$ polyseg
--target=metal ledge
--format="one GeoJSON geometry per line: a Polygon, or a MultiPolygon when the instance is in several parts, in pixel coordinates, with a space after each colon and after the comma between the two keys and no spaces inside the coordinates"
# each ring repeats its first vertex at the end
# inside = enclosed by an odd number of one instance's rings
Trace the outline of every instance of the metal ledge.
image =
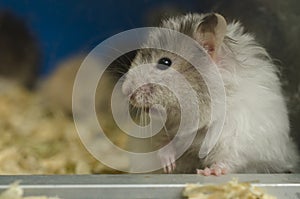
{"type": "Polygon", "coordinates": [[[300,174],[234,174],[218,177],[213,176],[207,177],[196,175],[151,175],[127,174],[125,175],[72,175],[60,176],[56,175],[42,176],[38,175],[24,176],[20,175],[16,176],[0,176],[0,192],[7,188],[10,184],[16,181],[21,181],[20,185],[24,190],[26,195],[35,195],[58,196],[64,199],[143,199],[149,199],[153,198],[166,199],[175,199],[182,198],[181,193],[187,183],[197,183],[201,184],[214,183],[223,183],[231,180],[235,178],[242,182],[246,181],[263,188],[269,193],[275,196],[279,199],[300,199],[300,174]]]}

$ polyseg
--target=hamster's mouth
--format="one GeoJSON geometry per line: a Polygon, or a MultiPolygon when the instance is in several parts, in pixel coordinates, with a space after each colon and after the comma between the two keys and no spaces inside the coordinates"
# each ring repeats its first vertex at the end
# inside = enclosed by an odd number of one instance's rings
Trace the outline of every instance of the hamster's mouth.
{"type": "Polygon", "coordinates": [[[148,113],[150,108],[151,108],[152,104],[149,100],[150,100],[151,96],[149,95],[142,94],[138,93],[134,93],[129,97],[129,101],[132,106],[138,109],[140,109],[148,113]]]}
{"type": "Polygon", "coordinates": [[[149,113],[151,106],[149,105],[139,105],[135,103],[131,103],[133,102],[130,103],[132,107],[140,110],[144,112],[149,113]]]}
{"type": "Polygon", "coordinates": [[[139,105],[137,104],[133,105],[131,102],[130,105],[131,109],[135,115],[144,115],[144,114],[161,119],[165,117],[165,113],[166,115],[168,111],[168,108],[163,106],[160,104],[147,104],[147,106],[143,105],[139,105]]]}

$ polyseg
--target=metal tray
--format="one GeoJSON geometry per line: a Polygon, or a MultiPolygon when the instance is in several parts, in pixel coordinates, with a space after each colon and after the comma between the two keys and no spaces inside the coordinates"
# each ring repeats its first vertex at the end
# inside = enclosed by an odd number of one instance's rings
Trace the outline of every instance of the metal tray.
{"type": "Polygon", "coordinates": [[[38,176],[34,175],[28,176],[0,176],[0,192],[7,188],[10,184],[16,181],[21,181],[20,185],[24,190],[26,196],[35,195],[58,196],[63,199],[149,199],[153,198],[160,199],[175,199],[182,198],[181,193],[187,183],[198,183],[202,184],[213,183],[221,183],[229,181],[235,178],[242,182],[244,181],[251,182],[253,185],[264,188],[267,192],[275,196],[279,199],[300,199],[300,174],[234,174],[218,177],[213,176],[207,177],[196,175],[149,175],[127,174],[125,175],[79,175],[59,176],[55,175],[43,176],[38,176]]]}

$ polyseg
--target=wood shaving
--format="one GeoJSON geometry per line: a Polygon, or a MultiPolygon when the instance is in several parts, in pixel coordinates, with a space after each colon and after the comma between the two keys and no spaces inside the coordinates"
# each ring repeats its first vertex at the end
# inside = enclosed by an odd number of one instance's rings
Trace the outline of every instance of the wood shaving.
{"type": "Polygon", "coordinates": [[[54,197],[38,196],[24,196],[24,190],[20,187],[18,182],[17,182],[15,183],[14,183],[6,190],[0,194],[0,199],[59,199],[58,197],[54,197]]]}
{"type": "MultiPolygon", "coordinates": [[[[51,108],[45,105],[46,104],[39,93],[33,93],[17,85],[10,82],[5,83],[0,80],[0,131],[1,135],[0,144],[0,174],[85,174],[108,173],[120,173],[102,164],[91,155],[88,152],[82,144],[80,140],[73,122],[72,118],[59,109],[51,108]]],[[[109,122],[102,124],[106,127],[110,127],[104,132],[111,132],[110,139],[117,145],[121,147],[126,144],[126,138],[119,135],[109,122]]],[[[124,169],[128,165],[124,162],[124,169]]]]}
{"type": "Polygon", "coordinates": [[[225,184],[219,185],[208,185],[192,184],[188,184],[185,188],[183,192],[183,196],[188,198],[189,199],[231,199],[235,198],[240,199],[276,199],[276,197],[267,194],[261,189],[253,186],[249,183],[240,183],[235,179],[225,184]]]}

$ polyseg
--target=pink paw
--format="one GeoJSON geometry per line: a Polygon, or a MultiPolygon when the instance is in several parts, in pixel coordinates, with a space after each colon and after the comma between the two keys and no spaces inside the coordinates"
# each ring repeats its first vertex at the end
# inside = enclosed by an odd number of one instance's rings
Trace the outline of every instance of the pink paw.
{"type": "Polygon", "coordinates": [[[197,169],[197,174],[203,175],[206,176],[214,175],[217,176],[224,175],[228,173],[228,170],[225,165],[221,164],[213,164],[212,166],[208,168],[207,166],[204,170],[197,169]]]}
{"type": "Polygon", "coordinates": [[[166,148],[161,149],[158,151],[158,155],[165,173],[171,173],[175,170],[176,166],[175,161],[175,155],[176,153],[174,148],[170,145],[166,148]]]}

